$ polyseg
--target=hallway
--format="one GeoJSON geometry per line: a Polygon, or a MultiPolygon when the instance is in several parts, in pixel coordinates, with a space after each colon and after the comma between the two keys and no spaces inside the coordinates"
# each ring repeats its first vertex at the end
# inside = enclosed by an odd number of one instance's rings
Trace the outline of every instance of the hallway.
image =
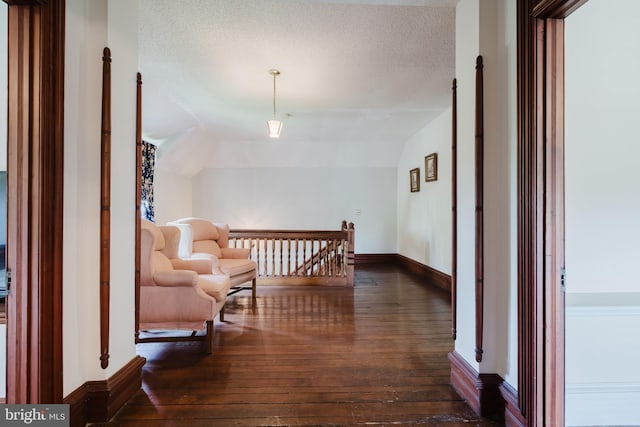
{"type": "Polygon", "coordinates": [[[200,343],[140,344],[137,352],[148,359],[143,374],[143,389],[116,416],[108,425],[129,426],[207,426],[394,425],[490,426],[495,424],[477,417],[449,385],[450,368],[447,355],[452,349],[449,295],[443,291],[422,284],[413,276],[394,266],[365,266],[356,268],[356,284],[354,289],[323,287],[258,287],[257,305],[252,311],[250,293],[244,292],[229,298],[224,322],[216,324],[216,348],[210,357],[204,354],[200,343]]]}

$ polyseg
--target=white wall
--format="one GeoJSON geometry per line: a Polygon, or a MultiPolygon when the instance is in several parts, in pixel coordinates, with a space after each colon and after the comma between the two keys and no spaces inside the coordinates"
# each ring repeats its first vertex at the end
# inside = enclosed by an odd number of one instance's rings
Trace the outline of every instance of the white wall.
{"type": "Polygon", "coordinates": [[[568,425],[638,425],[638,417],[633,405],[640,400],[640,371],[637,367],[636,356],[640,350],[636,333],[640,327],[640,216],[639,165],[640,151],[636,128],[640,111],[640,82],[636,73],[640,66],[640,3],[634,0],[618,0],[614,9],[606,0],[591,0],[566,19],[565,32],[565,204],[567,291],[566,334],[566,420],[568,425]]]}
{"type": "Polygon", "coordinates": [[[191,178],[187,177],[162,169],[157,168],[155,172],[154,179],[154,202],[155,222],[158,224],[165,224],[170,221],[180,218],[192,216],[192,185],[191,178]]]}
{"type": "Polygon", "coordinates": [[[451,134],[452,110],[448,108],[424,128],[406,142],[398,162],[397,181],[398,253],[444,273],[451,274],[451,134]],[[437,164],[438,180],[425,182],[425,156],[436,152],[438,156],[437,164]],[[410,192],[409,171],[415,168],[420,168],[420,192],[410,192]]]}
{"type": "Polygon", "coordinates": [[[485,161],[484,180],[484,300],[484,343],[485,352],[480,372],[497,373],[517,389],[517,196],[517,105],[516,64],[517,48],[516,3],[510,0],[493,0],[493,2],[482,1],[480,12],[480,52],[483,56],[484,70],[484,157],[485,161]]]}
{"type": "Polygon", "coordinates": [[[396,168],[368,168],[336,169],[312,168],[305,169],[289,168],[257,168],[253,169],[205,169],[193,177],[193,215],[228,223],[233,228],[338,230],[342,220],[354,222],[356,231],[355,238],[355,253],[397,253],[396,238],[396,168]]]}
{"type": "Polygon", "coordinates": [[[458,86],[458,272],[457,313],[458,331],[455,349],[466,361],[480,373],[497,373],[513,386],[517,387],[517,274],[516,147],[516,8],[513,2],[506,0],[466,0],[458,4],[456,12],[456,74],[458,86]],[[483,361],[478,364],[475,360],[475,161],[474,153],[475,137],[475,68],[477,55],[483,55],[484,95],[484,303],[483,361]]]}
{"type": "Polygon", "coordinates": [[[638,187],[640,180],[640,147],[637,136],[637,126],[640,115],[640,82],[637,71],[640,67],[640,56],[636,53],[640,48],[640,3],[632,0],[617,0],[615,13],[607,2],[595,0],[586,4],[567,19],[566,28],[566,264],[570,279],[567,284],[567,292],[640,292],[640,220],[640,191],[638,187]],[[611,26],[604,27],[606,16],[616,17],[611,26]]]}
{"type": "Polygon", "coordinates": [[[112,53],[112,160],[111,199],[111,274],[110,363],[105,375],[109,377],[136,356],[134,338],[135,289],[134,282],[135,232],[135,207],[136,99],[136,83],[138,68],[138,13],[137,0],[109,0],[108,31],[108,44],[112,53]]]}
{"type": "Polygon", "coordinates": [[[137,67],[137,7],[135,2],[124,0],[95,1],[67,0],[66,9],[65,114],[64,226],[63,269],[63,343],[64,395],[68,394],[86,381],[106,379],[136,355],[133,340],[134,310],[133,264],[134,232],[135,120],[135,83],[137,67]],[[112,50],[112,114],[111,253],[110,363],[108,370],[100,369],[99,315],[99,229],[100,207],[100,143],[102,52],[106,45],[112,50]]]}
{"type": "Polygon", "coordinates": [[[479,0],[466,0],[459,3],[456,9],[456,65],[458,117],[457,140],[458,199],[457,206],[457,237],[457,337],[454,350],[478,371],[478,365],[475,361],[475,238],[475,185],[474,174],[475,168],[474,153],[475,69],[476,58],[479,53],[479,11],[480,7],[479,0]]]}
{"type": "Polygon", "coordinates": [[[616,426],[627,425],[638,426],[637,404],[640,400],[640,371],[637,363],[640,352],[640,342],[637,335],[640,328],[640,293],[579,293],[567,294],[566,323],[566,383],[565,402],[566,426],[616,426]]]}
{"type": "Polygon", "coordinates": [[[86,381],[105,378],[98,359],[100,352],[98,306],[99,255],[100,181],[100,132],[102,48],[107,44],[107,1],[86,2],[82,0],[68,0],[66,4],[66,38],[65,83],[65,103],[64,214],[63,275],[63,342],[64,396],[86,381]]]}

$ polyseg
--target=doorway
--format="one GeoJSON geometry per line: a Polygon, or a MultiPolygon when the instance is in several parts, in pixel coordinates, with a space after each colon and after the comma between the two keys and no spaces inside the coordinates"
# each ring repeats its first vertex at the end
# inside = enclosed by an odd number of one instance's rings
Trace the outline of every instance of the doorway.
{"type": "Polygon", "coordinates": [[[635,365],[640,345],[633,337],[640,326],[640,248],[640,224],[638,220],[640,211],[639,170],[640,147],[637,142],[636,125],[640,112],[640,82],[637,77],[640,61],[637,54],[640,43],[640,4],[635,0],[618,0],[613,8],[608,0],[591,0],[565,19],[565,175],[566,260],[567,270],[566,295],[566,425],[627,425],[638,423],[634,403],[640,401],[640,372],[629,368],[635,365]]]}

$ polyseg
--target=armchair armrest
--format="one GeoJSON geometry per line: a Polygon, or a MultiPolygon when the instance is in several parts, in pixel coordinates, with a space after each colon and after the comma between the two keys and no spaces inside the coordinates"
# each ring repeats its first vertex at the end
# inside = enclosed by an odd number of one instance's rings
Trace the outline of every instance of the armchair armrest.
{"type": "Polygon", "coordinates": [[[185,287],[193,287],[197,285],[198,281],[198,275],[196,272],[188,270],[174,270],[172,271],[168,271],[158,272],[153,275],[154,282],[159,286],[174,287],[182,286],[185,287]]]}
{"type": "Polygon", "coordinates": [[[171,259],[171,263],[176,270],[190,270],[195,272],[199,274],[212,274],[214,266],[214,260],[215,262],[215,267],[217,267],[217,258],[213,257],[205,257],[185,259],[175,258],[176,259],[171,259]]]}
{"type": "Polygon", "coordinates": [[[224,247],[221,248],[222,258],[241,259],[248,259],[250,255],[250,248],[232,248],[224,247]]]}

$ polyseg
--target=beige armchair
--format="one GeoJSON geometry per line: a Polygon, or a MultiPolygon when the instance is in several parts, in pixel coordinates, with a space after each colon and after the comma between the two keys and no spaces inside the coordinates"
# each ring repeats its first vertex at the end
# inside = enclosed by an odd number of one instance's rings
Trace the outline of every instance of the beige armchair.
{"type": "Polygon", "coordinates": [[[183,260],[178,257],[178,246],[181,234],[177,227],[165,226],[158,226],[146,220],[141,220],[139,324],[136,334],[137,342],[201,340],[206,341],[208,353],[212,352],[214,317],[222,311],[230,286],[230,281],[226,274],[214,273],[214,257],[202,257],[192,260],[183,260]],[[192,336],[174,337],[139,337],[139,330],[145,331],[156,330],[193,330],[192,336]],[[196,331],[206,328],[206,336],[196,336],[196,331]]]}
{"type": "Polygon", "coordinates": [[[219,269],[230,277],[231,285],[230,295],[245,289],[252,289],[252,299],[256,298],[257,265],[255,261],[249,259],[250,253],[250,248],[229,248],[229,224],[215,223],[201,218],[189,217],[174,221],[168,224],[177,226],[181,228],[180,249],[180,257],[187,259],[198,258],[204,256],[214,255],[218,262],[219,269]],[[251,280],[251,287],[243,285],[251,280]]]}

